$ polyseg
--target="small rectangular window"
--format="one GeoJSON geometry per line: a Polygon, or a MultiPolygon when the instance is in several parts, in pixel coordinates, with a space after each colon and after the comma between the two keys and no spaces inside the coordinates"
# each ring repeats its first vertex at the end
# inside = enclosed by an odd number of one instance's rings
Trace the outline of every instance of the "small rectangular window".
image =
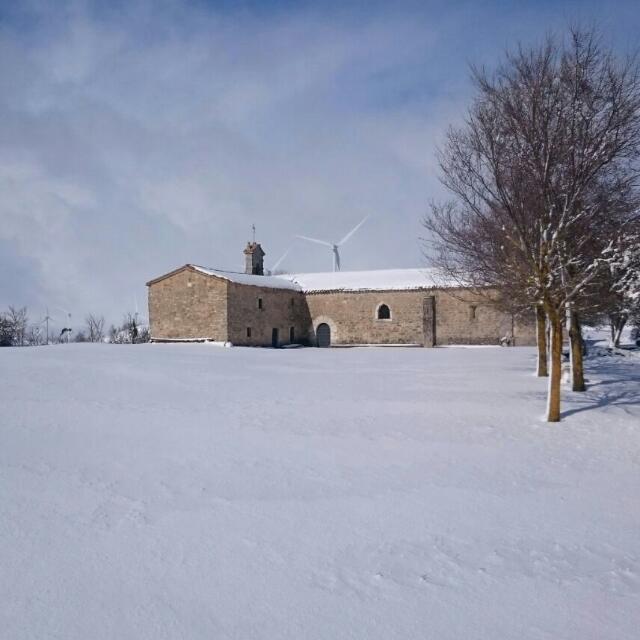
{"type": "Polygon", "coordinates": [[[477,306],[475,305],[471,305],[470,308],[470,318],[471,320],[475,320],[477,316],[477,306]]]}
{"type": "Polygon", "coordinates": [[[258,298],[257,301],[257,308],[261,310],[262,308],[263,310],[263,302],[262,298],[258,298]]]}
{"type": "Polygon", "coordinates": [[[290,343],[294,343],[295,341],[295,329],[294,327],[290,327],[289,337],[289,341],[290,343]]]}
{"type": "Polygon", "coordinates": [[[293,308],[295,304],[295,299],[293,298],[291,298],[290,302],[290,306],[293,308]]]}
{"type": "Polygon", "coordinates": [[[251,338],[252,334],[252,332],[251,327],[247,327],[246,332],[246,334],[247,338],[251,338]]]}

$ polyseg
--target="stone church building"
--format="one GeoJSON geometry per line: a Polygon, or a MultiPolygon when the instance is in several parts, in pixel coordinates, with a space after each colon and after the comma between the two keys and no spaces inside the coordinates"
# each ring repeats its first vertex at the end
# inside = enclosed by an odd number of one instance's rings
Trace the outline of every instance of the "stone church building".
{"type": "Polygon", "coordinates": [[[412,345],[429,347],[452,344],[497,344],[505,338],[515,345],[536,344],[534,323],[525,322],[498,310],[472,291],[435,281],[430,269],[409,269],[274,275],[264,275],[263,263],[264,253],[259,243],[248,243],[245,250],[246,266],[244,273],[225,271],[188,264],[147,282],[151,341],[216,341],[248,346],[280,346],[302,344],[326,347],[334,345],[412,345]]]}

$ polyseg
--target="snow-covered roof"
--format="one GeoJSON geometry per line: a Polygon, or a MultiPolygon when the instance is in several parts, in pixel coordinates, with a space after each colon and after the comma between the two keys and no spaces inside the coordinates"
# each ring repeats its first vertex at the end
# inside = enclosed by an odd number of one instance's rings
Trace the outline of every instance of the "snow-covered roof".
{"type": "Polygon", "coordinates": [[[257,275],[222,270],[204,267],[196,265],[189,265],[194,269],[205,274],[218,277],[234,283],[255,286],[301,291],[300,286],[293,282],[289,277],[257,275]]]}
{"type": "MultiPolygon", "coordinates": [[[[204,274],[217,277],[238,284],[296,291],[308,293],[338,291],[399,291],[460,286],[454,282],[445,278],[435,269],[402,269],[313,273],[270,275],[254,275],[188,264],[180,269],[190,268],[204,274]]],[[[151,282],[151,283],[175,273],[171,272],[151,282]]]]}
{"type": "Polygon", "coordinates": [[[451,287],[456,285],[449,281],[445,281],[439,274],[437,270],[424,268],[425,269],[402,269],[359,271],[346,271],[319,273],[297,274],[289,274],[277,277],[287,278],[298,284],[303,292],[346,291],[375,291],[408,290],[430,288],[451,287]]]}

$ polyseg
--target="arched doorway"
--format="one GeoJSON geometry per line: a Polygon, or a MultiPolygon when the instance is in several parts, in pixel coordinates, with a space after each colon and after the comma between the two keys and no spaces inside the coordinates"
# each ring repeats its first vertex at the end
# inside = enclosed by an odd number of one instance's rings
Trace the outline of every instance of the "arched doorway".
{"type": "Polygon", "coordinates": [[[330,346],[331,342],[331,331],[330,326],[326,323],[322,323],[318,325],[316,330],[317,346],[325,348],[330,346]]]}

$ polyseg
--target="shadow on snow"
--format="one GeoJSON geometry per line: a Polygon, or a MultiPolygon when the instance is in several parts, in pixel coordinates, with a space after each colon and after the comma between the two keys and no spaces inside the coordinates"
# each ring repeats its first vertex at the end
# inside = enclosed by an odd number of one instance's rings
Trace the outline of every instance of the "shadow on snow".
{"type": "Polygon", "coordinates": [[[582,412],[609,406],[625,407],[634,405],[640,407],[640,361],[636,358],[631,358],[634,362],[622,362],[617,358],[612,358],[605,356],[589,358],[585,363],[587,371],[587,391],[578,393],[572,393],[568,400],[572,403],[580,406],[570,408],[563,412],[563,418],[582,412]],[[594,382],[590,383],[588,378],[596,378],[594,382]]]}

